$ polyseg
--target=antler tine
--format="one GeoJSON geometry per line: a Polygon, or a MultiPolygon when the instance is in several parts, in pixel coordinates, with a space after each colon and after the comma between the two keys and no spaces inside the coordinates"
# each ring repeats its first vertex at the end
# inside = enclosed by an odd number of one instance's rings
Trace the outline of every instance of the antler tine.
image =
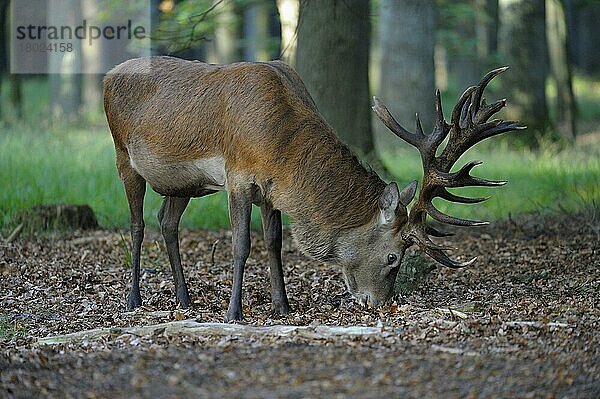
{"type": "Polygon", "coordinates": [[[446,236],[447,234],[438,231],[425,224],[423,224],[415,228],[410,232],[410,236],[417,242],[420,247],[424,248],[428,248],[432,250],[437,250],[441,251],[454,249],[454,248],[443,246],[438,245],[431,240],[428,235],[433,235],[426,232],[430,229],[432,229],[441,236],[446,236]]]}
{"type": "Polygon", "coordinates": [[[483,202],[491,198],[491,196],[479,197],[473,198],[458,196],[449,192],[445,188],[441,188],[437,194],[437,196],[448,201],[458,203],[469,204],[473,204],[483,202]]]}
{"type": "Polygon", "coordinates": [[[435,124],[432,132],[430,136],[428,136],[429,146],[432,147],[433,157],[438,147],[443,141],[446,137],[450,130],[450,126],[446,122],[443,114],[443,110],[441,100],[441,95],[439,89],[436,89],[435,98],[435,124]]]}
{"type": "Polygon", "coordinates": [[[456,269],[457,268],[462,268],[470,265],[477,259],[476,257],[468,261],[464,262],[457,262],[452,260],[441,250],[430,249],[426,247],[423,250],[426,254],[438,262],[445,266],[456,269]]]}
{"type": "Polygon", "coordinates": [[[473,114],[477,114],[479,108],[481,97],[483,93],[488,84],[497,76],[509,69],[508,65],[503,67],[499,67],[487,73],[482,79],[477,86],[478,88],[473,98],[472,102],[474,106],[473,114]]]}
{"type": "Polygon", "coordinates": [[[438,178],[444,187],[448,187],[453,188],[469,186],[501,186],[506,184],[506,181],[496,181],[483,179],[471,176],[470,171],[476,166],[483,163],[480,161],[470,161],[462,167],[459,171],[450,173],[438,172],[438,178]]]}
{"type": "Polygon", "coordinates": [[[508,131],[517,130],[522,130],[528,128],[525,126],[521,126],[517,124],[519,122],[511,121],[494,120],[490,122],[482,124],[476,127],[474,131],[477,135],[478,140],[474,142],[471,146],[478,142],[488,138],[508,131]]]}
{"type": "Polygon", "coordinates": [[[395,134],[402,139],[412,145],[418,148],[421,140],[420,133],[418,134],[413,133],[407,130],[398,123],[381,100],[374,96],[372,109],[380,120],[395,134]]]}
{"type": "Polygon", "coordinates": [[[470,227],[471,226],[480,226],[489,224],[489,221],[484,221],[464,219],[451,216],[443,213],[436,208],[429,202],[425,207],[428,215],[434,219],[440,222],[453,225],[470,227]]]}
{"type": "Polygon", "coordinates": [[[437,237],[447,237],[452,236],[455,234],[447,232],[442,232],[436,229],[427,223],[425,226],[425,233],[432,236],[437,237]]]}
{"type": "Polygon", "coordinates": [[[474,124],[478,124],[485,123],[490,117],[496,113],[506,105],[506,99],[502,99],[488,105],[482,102],[481,106],[478,111],[474,116],[473,120],[474,124]]]}
{"type": "Polygon", "coordinates": [[[460,125],[461,117],[465,112],[466,114],[466,109],[469,105],[468,101],[470,98],[472,93],[477,90],[477,86],[469,86],[463,93],[457,102],[453,110],[451,118],[451,123],[452,127],[456,128],[460,125]]]}

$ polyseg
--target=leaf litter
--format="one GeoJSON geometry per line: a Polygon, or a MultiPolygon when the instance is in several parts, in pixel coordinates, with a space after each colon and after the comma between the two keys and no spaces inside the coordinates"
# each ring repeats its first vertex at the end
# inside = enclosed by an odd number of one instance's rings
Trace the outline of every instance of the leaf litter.
{"type": "Polygon", "coordinates": [[[380,397],[388,395],[410,397],[597,397],[600,393],[600,264],[597,228],[583,215],[528,216],[458,233],[447,242],[459,247],[454,254],[460,257],[480,256],[470,268],[456,271],[444,268],[435,269],[417,290],[380,309],[363,309],[347,293],[340,272],[335,267],[301,257],[285,230],[283,252],[286,286],[293,312],[284,316],[271,313],[267,253],[259,232],[253,232],[253,246],[244,277],[244,323],[254,326],[294,325],[299,326],[364,326],[381,328],[381,335],[314,337],[303,335],[207,335],[171,334],[163,328],[142,336],[123,332],[122,328],[191,319],[201,322],[222,322],[227,308],[232,281],[230,232],[181,231],[182,260],[193,306],[183,310],[176,306],[168,258],[159,233],[148,231],[143,245],[141,288],[144,307],[131,313],[124,310],[130,277],[127,233],[115,231],[76,231],[67,236],[24,239],[0,245],[0,312],[3,319],[1,329],[13,328],[0,342],[0,397],[29,397],[33,396],[90,397],[124,396],[145,397],[197,396],[202,397],[380,397]],[[110,328],[110,334],[98,338],[47,346],[38,345],[36,339],[98,328],[110,328]]]}

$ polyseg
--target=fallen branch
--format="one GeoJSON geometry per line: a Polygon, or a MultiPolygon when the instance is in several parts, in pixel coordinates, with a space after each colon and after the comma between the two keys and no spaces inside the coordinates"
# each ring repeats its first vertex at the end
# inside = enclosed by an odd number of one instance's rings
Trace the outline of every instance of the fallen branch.
{"type": "Polygon", "coordinates": [[[258,336],[270,336],[283,337],[296,336],[311,339],[328,339],[341,336],[352,337],[382,334],[382,328],[378,327],[351,326],[345,327],[320,325],[316,326],[296,326],[288,325],[258,326],[222,323],[201,323],[192,319],[184,320],[144,326],[120,328],[103,328],[50,337],[38,338],[38,344],[58,344],[88,340],[96,340],[104,337],[128,334],[139,336],[149,336],[157,332],[171,334],[183,334],[201,336],[237,336],[241,337],[258,336]]]}
{"type": "Polygon", "coordinates": [[[547,323],[535,321],[509,321],[504,324],[509,327],[533,327],[537,328],[550,327],[569,328],[573,327],[567,323],[559,322],[547,322],[547,323]]]}
{"type": "MultiPolygon", "coordinates": [[[[167,310],[165,311],[155,311],[145,312],[141,314],[143,317],[148,318],[164,318],[171,317],[173,313],[172,311],[167,310]]],[[[140,313],[136,311],[128,311],[130,312],[125,312],[121,313],[121,316],[126,317],[139,317],[140,313]]]]}
{"type": "Polygon", "coordinates": [[[459,348],[448,347],[434,344],[430,346],[432,350],[438,352],[448,353],[452,354],[470,356],[478,356],[479,354],[480,353],[459,348]]]}

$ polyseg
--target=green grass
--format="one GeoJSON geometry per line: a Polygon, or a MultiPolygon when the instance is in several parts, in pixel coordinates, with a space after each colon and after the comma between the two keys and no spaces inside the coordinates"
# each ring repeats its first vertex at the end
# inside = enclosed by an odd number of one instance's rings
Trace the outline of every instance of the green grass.
{"type": "MultiPolygon", "coordinates": [[[[27,127],[0,129],[0,186],[4,188],[0,193],[0,222],[6,230],[13,226],[11,221],[17,211],[37,204],[62,203],[89,204],[94,210],[102,227],[126,227],[129,222],[129,212],[122,184],[116,172],[114,150],[108,129],[84,130],[69,130],[65,132],[53,132],[33,130],[27,127]]],[[[182,226],[209,229],[224,228],[228,226],[226,198],[222,193],[192,201],[182,220],[182,226]]],[[[162,199],[150,189],[146,193],[145,210],[146,225],[157,227],[156,218],[162,199]]]]}
{"type": "Polygon", "coordinates": [[[590,78],[581,77],[576,75],[573,81],[573,91],[576,98],[577,115],[579,126],[578,128],[580,133],[586,133],[591,130],[594,131],[598,131],[598,121],[600,121],[600,106],[599,102],[600,96],[600,81],[594,80],[590,78]]]}
{"type": "MultiPolygon", "coordinates": [[[[36,204],[63,203],[88,204],[94,209],[102,226],[110,228],[129,226],[129,212],[122,185],[117,175],[114,160],[114,150],[108,129],[97,128],[93,130],[71,129],[64,131],[40,130],[23,126],[10,128],[0,128],[0,189],[0,223],[4,234],[14,226],[12,220],[16,212],[36,204]]],[[[499,188],[463,189],[462,193],[472,195],[494,195],[484,204],[470,205],[449,204],[441,201],[436,204],[443,211],[462,217],[492,219],[506,218],[510,215],[533,212],[576,211],[592,204],[600,204],[600,149],[576,147],[561,151],[548,149],[544,152],[516,151],[501,145],[488,146],[470,151],[464,159],[478,159],[486,161],[472,173],[484,177],[509,181],[509,185],[499,188]]],[[[182,219],[182,227],[214,229],[229,228],[226,195],[221,193],[192,201],[182,219]]],[[[420,160],[416,151],[408,150],[384,156],[385,162],[400,184],[405,184],[414,179],[421,180],[420,160]]],[[[145,205],[145,219],[148,226],[157,227],[156,217],[162,198],[148,188],[145,205]]],[[[253,228],[260,228],[259,211],[253,212],[253,228]]]]}
{"type": "Polygon", "coordinates": [[[0,313],[0,340],[6,339],[7,340],[11,339],[15,337],[25,335],[26,329],[15,323],[11,323],[8,319],[8,317],[0,313]]]}

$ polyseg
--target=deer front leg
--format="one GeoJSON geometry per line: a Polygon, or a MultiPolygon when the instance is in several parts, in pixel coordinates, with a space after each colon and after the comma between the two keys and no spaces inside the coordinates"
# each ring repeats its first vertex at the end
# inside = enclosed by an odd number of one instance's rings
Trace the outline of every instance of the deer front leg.
{"type": "Polygon", "coordinates": [[[140,269],[141,247],[144,236],[143,204],[146,187],[146,182],[130,165],[127,153],[121,150],[117,149],[117,165],[121,179],[123,182],[130,210],[131,231],[132,245],[132,275],[130,292],[127,297],[127,310],[131,311],[141,306],[142,304],[139,285],[140,277],[140,269]]]}
{"type": "Polygon", "coordinates": [[[190,198],[165,197],[165,198],[158,214],[160,227],[165,243],[172,271],[175,287],[177,300],[183,308],[189,307],[190,301],[181,263],[179,245],[178,229],[181,216],[185,210],[189,202],[190,198]]]}
{"type": "Polygon", "coordinates": [[[270,204],[264,203],[261,207],[261,213],[264,238],[269,260],[272,306],[273,311],[280,314],[288,314],[291,310],[286,293],[283,272],[281,255],[282,243],[282,233],[281,212],[272,208],[270,204]]]}
{"type": "Polygon", "coordinates": [[[244,268],[247,259],[249,255],[251,246],[250,233],[250,221],[252,205],[252,199],[250,187],[249,189],[229,192],[229,205],[230,221],[232,228],[232,236],[234,267],[233,284],[232,291],[225,321],[228,322],[242,319],[242,287],[244,268]]]}

